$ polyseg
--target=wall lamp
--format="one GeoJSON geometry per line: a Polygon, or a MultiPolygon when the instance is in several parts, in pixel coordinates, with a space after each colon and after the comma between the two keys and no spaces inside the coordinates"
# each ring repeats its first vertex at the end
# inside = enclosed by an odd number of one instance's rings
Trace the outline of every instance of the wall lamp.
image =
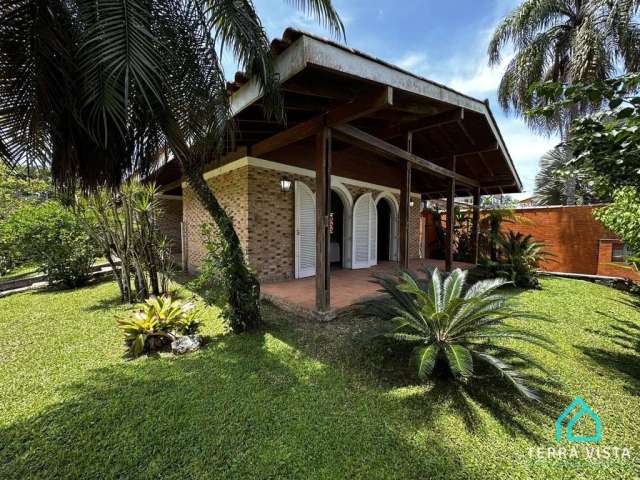
{"type": "Polygon", "coordinates": [[[414,201],[412,200],[410,200],[409,205],[411,207],[415,206],[414,205],[414,201]]]}
{"type": "Polygon", "coordinates": [[[280,181],[280,185],[282,193],[287,193],[291,190],[292,182],[291,180],[286,177],[283,177],[280,181]]]}

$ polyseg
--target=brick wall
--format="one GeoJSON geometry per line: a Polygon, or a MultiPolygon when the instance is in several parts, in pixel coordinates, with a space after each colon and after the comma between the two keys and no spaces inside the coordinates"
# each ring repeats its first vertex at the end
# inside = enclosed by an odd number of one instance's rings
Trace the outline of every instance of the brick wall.
{"type": "Polygon", "coordinates": [[[619,263],[613,262],[612,253],[613,255],[613,247],[622,247],[622,242],[615,239],[604,239],[599,241],[597,275],[624,277],[636,282],[640,282],[640,273],[631,268],[631,266],[619,263]]]}
{"type": "MultiPolygon", "coordinates": [[[[557,256],[541,265],[544,270],[552,271],[591,274],[599,274],[599,264],[608,261],[602,259],[600,255],[606,255],[605,251],[599,252],[601,240],[608,239],[614,239],[615,235],[605,229],[592,215],[593,206],[574,206],[570,207],[539,207],[520,209],[516,210],[517,215],[525,220],[516,224],[504,223],[503,230],[510,230],[532,235],[536,240],[544,242],[547,250],[557,256]]],[[[609,263],[612,255],[609,250],[609,263]]]]}
{"type": "MultiPolygon", "coordinates": [[[[211,187],[221,205],[233,219],[234,226],[244,250],[246,253],[248,242],[248,175],[249,167],[245,166],[208,179],[208,183],[211,187]]],[[[200,232],[202,224],[211,222],[211,218],[201,205],[192,189],[186,186],[183,190],[183,219],[187,240],[187,262],[189,271],[197,272],[206,253],[203,244],[203,240],[200,232]]]]}
{"type": "MultiPolygon", "coordinates": [[[[245,166],[208,180],[220,202],[233,217],[234,223],[249,263],[262,280],[269,280],[293,278],[295,269],[294,206],[294,192],[283,193],[280,188],[280,181],[284,174],[276,170],[252,166],[245,166]]],[[[187,256],[190,271],[197,271],[205,253],[200,232],[200,225],[208,221],[208,216],[189,188],[184,188],[183,214],[187,235],[187,256]]],[[[420,253],[420,223],[419,200],[414,198],[414,206],[410,212],[410,256],[415,259],[420,253]]],[[[380,191],[344,184],[355,201],[359,195],[370,192],[376,197],[380,191]]],[[[293,181],[302,181],[315,192],[315,179],[308,176],[287,173],[286,177],[293,181]]]]}
{"type": "Polygon", "coordinates": [[[162,213],[158,223],[160,231],[165,234],[171,243],[171,251],[175,254],[179,254],[181,251],[181,230],[180,225],[182,221],[182,198],[174,198],[160,197],[159,201],[162,213]]]}

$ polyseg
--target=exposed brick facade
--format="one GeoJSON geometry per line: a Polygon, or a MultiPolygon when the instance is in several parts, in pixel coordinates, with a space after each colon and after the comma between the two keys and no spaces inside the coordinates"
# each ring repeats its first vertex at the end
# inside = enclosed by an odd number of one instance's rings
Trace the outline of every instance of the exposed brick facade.
{"type": "Polygon", "coordinates": [[[171,251],[175,254],[179,254],[181,251],[181,233],[182,211],[182,200],[180,197],[172,198],[165,196],[160,196],[160,205],[162,212],[162,214],[159,220],[159,228],[167,237],[171,243],[171,251]]]}
{"type": "MultiPolygon", "coordinates": [[[[251,165],[246,165],[212,177],[208,180],[222,206],[232,215],[235,227],[250,265],[257,273],[262,280],[271,280],[293,278],[295,269],[294,204],[294,191],[283,193],[280,187],[280,180],[284,175],[293,182],[297,181],[304,182],[311,190],[315,192],[315,179],[311,176],[281,172],[277,170],[251,165]]],[[[183,216],[187,234],[187,251],[188,266],[191,271],[197,271],[205,253],[199,227],[210,219],[190,189],[184,188],[183,216]]],[[[410,258],[418,258],[420,253],[420,225],[419,200],[415,199],[410,214],[410,258]]],[[[344,186],[350,193],[354,202],[361,194],[371,192],[375,199],[381,191],[352,185],[345,182],[344,186]]],[[[398,201],[398,195],[392,194],[398,201]]]]}
{"type": "Polygon", "coordinates": [[[626,277],[640,281],[640,276],[635,272],[612,263],[612,245],[619,242],[614,234],[606,230],[592,215],[594,206],[559,206],[557,207],[538,207],[518,209],[516,213],[523,221],[516,223],[503,223],[503,229],[530,234],[538,241],[545,242],[546,250],[556,255],[542,265],[543,270],[551,271],[626,277]]]}

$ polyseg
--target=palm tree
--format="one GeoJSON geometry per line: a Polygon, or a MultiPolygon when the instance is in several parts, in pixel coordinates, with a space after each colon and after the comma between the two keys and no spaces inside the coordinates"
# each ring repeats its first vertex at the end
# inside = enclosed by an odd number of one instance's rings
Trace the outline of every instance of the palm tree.
{"type": "Polygon", "coordinates": [[[571,150],[566,144],[560,144],[549,151],[541,157],[539,164],[539,171],[536,176],[534,189],[535,201],[536,205],[567,205],[570,192],[567,192],[567,177],[575,178],[575,203],[582,204],[600,203],[608,200],[598,196],[592,191],[589,183],[591,179],[589,174],[571,166],[571,161],[573,157],[571,150]]]}
{"type": "MultiPolygon", "coordinates": [[[[250,0],[0,0],[0,160],[12,166],[21,164],[50,166],[53,179],[60,187],[93,189],[103,185],[116,187],[132,173],[148,174],[162,160],[172,154],[179,162],[186,180],[210,215],[226,244],[224,270],[231,284],[231,326],[237,331],[258,327],[261,321],[258,302],[260,285],[247,267],[237,234],[231,220],[202,176],[205,165],[218,162],[233,143],[233,123],[219,51],[230,50],[243,70],[262,87],[264,115],[281,120],[284,116],[278,82],[266,34],[250,0]]],[[[325,24],[335,35],[344,35],[343,26],[330,0],[298,0],[294,3],[325,24]]]]}
{"type": "Polygon", "coordinates": [[[375,278],[385,294],[382,299],[373,299],[363,303],[363,311],[372,317],[385,321],[384,329],[366,337],[371,338],[385,338],[412,346],[419,379],[424,380],[436,372],[455,379],[466,380],[472,379],[481,365],[508,381],[519,393],[531,400],[539,400],[538,394],[526,385],[526,377],[513,366],[517,363],[547,371],[536,360],[518,348],[518,342],[527,343],[549,349],[552,344],[547,338],[514,326],[513,320],[534,317],[511,309],[508,297],[495,292],[498,288],[508,283],[505,279],[484,280],[467,287],[465,283],[468,272],[456,269],[444,279],[438,270],[426,271],[427,279],[419,278],[406,270],[396,276],[379,275],[375,278]]]}
{"type": "MultiPolygon", "coordinates": [[[[637,71],[640,66],[640,27],[634,18],[640,5],[639,0],[525,0],[505,17],[495,30],[488,49],[489,63],[496,66],[502,59],[502,53],[510,43],[515,47],[515,55],[509,62],[498,89],[498,98],[502,108],[522,114],[533,106],[534,96],[530,89],[532,84],[547,80],[571,84],[588,83],[610,77],[621,62],[627,71],[637,71]]],[[[564,138],[571,120],[591,107],[587,103],[577,108],[561,111],[551,119],[527,117],[527,121],[535,128],[559,130],[564,138]]]]}

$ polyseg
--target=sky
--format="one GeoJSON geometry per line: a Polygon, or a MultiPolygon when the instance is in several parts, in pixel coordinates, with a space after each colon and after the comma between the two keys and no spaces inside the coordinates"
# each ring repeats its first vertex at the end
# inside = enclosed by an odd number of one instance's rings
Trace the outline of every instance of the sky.
{"type": "MultiPolygon", "coordinates": [[[[509,58],[508,51],[503,63],[493,68],[488,66],[487,48],[492,32],[500,20],[520,2],[513,0],[452,0],[443,2],[432,0],[333,0],[346,28],[346,45],[365,52],[432,80],[445,84],[459,91],[483,100],[487,98],[524,185],[525,197],[531,194],[540,156],[559,142],[557,138],[541,136],[530,131],[521,119],[504,113],[498,104],[496,93],[504,67],[509,58]]],[[[295,1],[275,0],[254,0],[257,11],[270,38],[280,37],[288,25],[327,37],[329,33],[313,20],[294,9],[295,1]]],[[[225,69],[228,76],[235,74],[235,68],[231,66],[225,69]]]]}

